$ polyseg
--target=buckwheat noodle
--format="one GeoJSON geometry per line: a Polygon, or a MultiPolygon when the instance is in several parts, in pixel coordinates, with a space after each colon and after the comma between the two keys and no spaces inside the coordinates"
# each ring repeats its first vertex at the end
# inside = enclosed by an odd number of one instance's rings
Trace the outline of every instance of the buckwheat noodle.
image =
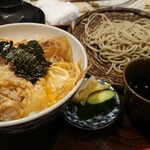
{"type": "Polygon", "coordinates": [[[143,18],[133,22],[128,21],[118,20],[110,21],[106,15],[105,14],[93,13],[88,19],[87,23],[85,23],[85,36],[83,39],[84,44],[91,50],[97,53],[98,53],[99,58],[102,62],[107,63],[111,63],[111,65],[106,74],[108,74],[113,70],[117,71],[118,73],[122,73],[124,66],[132,60],[141,57],[150,57],[150,20],[145,18],[143,18]],[[96,17],[101,17],[101,22],[92,29],[91,28],[91,24],[94,19],[96,19],[96,17]]]}

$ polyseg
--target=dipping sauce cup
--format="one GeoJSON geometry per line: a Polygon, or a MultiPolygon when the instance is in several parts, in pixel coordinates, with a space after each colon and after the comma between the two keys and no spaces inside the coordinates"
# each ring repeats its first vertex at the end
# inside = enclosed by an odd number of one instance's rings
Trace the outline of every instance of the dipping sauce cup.
{"type": "Polygon", "coordinates": [[[132,121],[137,124],[146,126],[150,125],[150,58],[140,58],[142,59],[137,59],[133,61],[130,62],[125,68],[123,74],[124,87],[125,105],[125,109],[127,114],[131,120],[132,121]]]}

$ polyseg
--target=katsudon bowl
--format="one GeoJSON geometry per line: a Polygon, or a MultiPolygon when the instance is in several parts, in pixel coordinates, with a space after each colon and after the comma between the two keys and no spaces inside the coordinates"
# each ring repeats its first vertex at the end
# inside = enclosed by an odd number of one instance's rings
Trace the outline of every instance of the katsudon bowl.
{"type": "MultiPolygon", "coordinates": [[[[68,40],[72,50],[72,61],[75,62],[80,62],[80,68],[82,71],[86,69],[88,65],[87,62],[87,56],[84,48],[80,42],[73,36],[69,33],[61,29],[51,26],[41,24],[31,23],[16,23],[12,24],[4,25],[0,26],[0,39],[8,39],[14,41],[20,41],[25,40],[29,41],[31,40],[48,39],[52,39],[58,36],[62,36],[66,38],[68,40]]],[[[59,110],[66,104],[69,99],[77,90],[81,84],[84,78],[84,74],[82,76],[65,96],[58,101],[52,105],[38,112],[32,112],[28,115],[24,117],[12,120],[7,120],[7,118],[4,122],[1,118],[0,125],[0,133],[16,133],[25,131],[37,128],[42,125],[49,122],[53,121],[59,114],[59,110]]],[[[56,79],[56,83],[59,82],[56,79]]],[[[38,89],[36,92],[38,93],[38,89]]]]}

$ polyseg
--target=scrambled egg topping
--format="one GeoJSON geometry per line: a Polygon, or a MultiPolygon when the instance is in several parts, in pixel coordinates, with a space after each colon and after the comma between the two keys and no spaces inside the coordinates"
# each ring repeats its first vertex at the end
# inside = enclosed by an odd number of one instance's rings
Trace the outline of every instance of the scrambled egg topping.
{"type": "Polygon", "coordinates": [[[14,120],[20,118],[25,117],[35,112],[39,112],[55,104],[69,93],[83,75],[85,75],[86,71],[82,71],[80,65],[81,67],[81,62],[72,62],[72,51],[71,46],[68,40],[64,37],[58,37],[45,41],[39,41],[44,50],[44,54],[46,59],[54,63],[49,67],[45,76],[40,78],[34,85],[29,81],[14,74],[15,73],[11,70],[10,63],[5,62],[1,57],[0,61],[0,121],[14,120]]]}

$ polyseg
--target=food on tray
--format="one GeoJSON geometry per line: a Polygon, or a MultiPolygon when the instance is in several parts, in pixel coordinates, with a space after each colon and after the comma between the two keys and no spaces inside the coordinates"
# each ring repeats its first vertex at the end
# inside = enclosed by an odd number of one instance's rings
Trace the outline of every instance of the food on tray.
{"type": "Polygon", "coordinates": [[[44,40],[44,39],[28,41],[27,40],[19,41],[12,41],[8,39],[0,39],[0,121],[4,121],[18,119],[40,111],[45,109],[51,106],[56,103],[68,94],[81,78],[85,75],[86,71],[81,70],[81,59],[77,62],[73,62],[71,46],[69,42],[66,37],[56,37],[52,39],[44,40]]]}
{"type": "Polygon", "coordinates": [[[57,37],[52,38],[55,40],[49,40],[41,42],[41,46],[44,47],[44,53],[46,60],[50,61],[51,62],[56,62],[60,61],[71,62],[73,61],[72,54],[72,49],[70,44],[68,40],[65,38],[61,36],[57,37]]]}
{"type": "Polygon", "coordinates": [[[87,21],[84,26],[85,26],[84,31],[85,35],[82,40],[85,45],[92,51],[96,52],[97,53],[98,59],[104,63],[111,63],[110,67],[109,68],[106,73],[106,75],[110,73],[112,71],[110,70],[114,70],[118,73],[122,73],[123,70],[127,63],[128,63],[132,60],[142,57],[150,57],[150,32],[149,34],[150,26],[150,20],[145,18],[140,19],[133,22],[128,21],[124,20],[118,20],[116,19],[112,21],[104,14],[96,13],[94,13],[88,17],[87,21]],[[91,23],[93,23],[96,18],[101,18],[101,21],[91,28],[91,23]]]}
{"type": "Polygon", "coordinates": [[[81,85],[80,87],[72,98],[72,101],[75,103],[81,103],[83,106],[86,102],[86,100],[89,95],[94,92],[101,90],[108,89],[110,86],[110,84],[101,84],[96,80],[94,76],[91,76],[88,80],[84,80],[81,85]]]}
{"type": "Polygon", "coordinates": [[[11,69],[13,70],[15,74],[28,80],[34,83],[40,78],[38,77],[43,77],[46,73],[49,66],[50,68],[51,63],[47,61],[46,60],[43,54],[44,53],[42,48],[38,42],[33,40],[34,41],[30,41],[25,44],[20,44],[15,48],[13,45],[13,41],[4,41],[0,42],[1,51],[0,52],[1,57],[3,57],[8,63],[9,61],[11,65],[11,69]]]}
{"type": "Polygon", "coordinates": [[[77,109],[78,107],[77,113],[79,118],[86,120],[94,116],[95,115],[102,113],[105,111],[110,110],[114,107],[116,93],[117,92],[110,88],[110,84],[102,84],[95,79],[94,76],[91,76],[89,79],[85,80],[75,95],[73,96],[72,101],[77,104],[77,109]]]}

